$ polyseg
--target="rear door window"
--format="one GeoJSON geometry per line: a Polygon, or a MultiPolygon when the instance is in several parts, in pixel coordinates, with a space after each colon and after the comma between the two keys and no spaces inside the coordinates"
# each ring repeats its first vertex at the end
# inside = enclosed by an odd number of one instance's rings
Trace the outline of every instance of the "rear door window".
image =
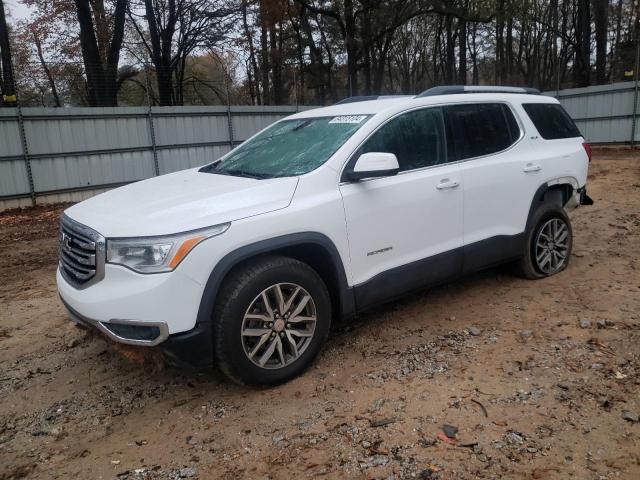
{"type": "Polygon", "coordinates": [[[537,103],[522,104],[524,109],[532,121],[542,138],[548,140],[581,137],[582,135],[571,118],[561,105],[557,104],[537,103]]]}
{"type": "Polygon", "coordinates": [[[500,103],[470,103],[468,104],[451,105],[445,107],[446,114],[453,140],[455,153],[455,159],[460,160],[488,155],[499,152],[506,149],[517,141],[520,137],[520,128],[511,110],[507,105],[500,103]]]}

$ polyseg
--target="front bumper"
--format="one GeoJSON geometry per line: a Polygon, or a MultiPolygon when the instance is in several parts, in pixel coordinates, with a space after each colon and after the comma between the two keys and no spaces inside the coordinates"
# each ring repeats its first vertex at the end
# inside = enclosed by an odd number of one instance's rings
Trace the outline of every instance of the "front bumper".
{"type": "Polygon", "coordinates": [[[82,317],[104,324],[137,324],[166,328],[167,335],[189,331],[196,326],[198,311],[204,288],[201,284],[179,271],[169,273],[146,275],[139,274],[120,266],[105,264],[105,277],[101,281],[81,290],[70,284],[58,269],[56,276],[59,295],[67,307],[82,317]]]}
{"type": "Polygon", "coordinates": [[[147,346],[155,346],[165,341],[169,337],[168,328],[165,322],[147,322],[143,323],[127,320],[113,320],[110,322],[101,322],[87,317],[76,311],[65,302],[61,296],[61,300],[65,307],[72,321],[87,328],[94,328],[116,342],[130,345],[147,346]]]}
{"type": "Polygon", "coordinates": [[[68,282],[58,269],[56,276],[59,295],[71,318],[77,323],[100,332],[110,339],[119,343],[160,349],[171,363],[200,368],[213,364],[211,327],[210,322],[198,321],[198,311],[203,294],[204,286],[179,271],[164,274],[142,275],[120,266],[105,264],[106,274],[102,280],[81,290],[76,288],[68,282]]]}
{"type": "Polygon", "coordinates": [[[85,317],[74,310],[61,298],[62,302],[66,309],[72,321],[83,327],[97,330],[115,342],[131,345],[152,347],[157,346],[164,355],[167,361],[176,366],[200,369],[211,367],[213,363],[213,349],[211,323],[198,324],[193,330],[187,332],[169,335],[166,324],[158,322],[154,324],[147,322],[143,324],[136,322],[115,322],[105,323],[85,317]],[[113,330],[113,325],[123,325],[130,328],[128,336],[124,336],[123,331],[113,330]],[[136,332],[136,328],[145,330],[136,332]],[[138,338],[144,335],[148,338],[138,338]]]}

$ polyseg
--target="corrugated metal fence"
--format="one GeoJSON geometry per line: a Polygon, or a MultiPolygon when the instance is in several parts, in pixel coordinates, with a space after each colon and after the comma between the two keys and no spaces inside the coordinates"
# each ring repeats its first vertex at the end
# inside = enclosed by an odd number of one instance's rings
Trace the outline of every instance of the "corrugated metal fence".
{"type": "MultiPolygon", "coordinates": [[[[0,210],[30,204],[37,199],[39,203],[62,201],[77,201],[114,186],[207,163],[226,153],[230,148],[271,123],[296,111],[294,106],[214,106],[210,107],[176,107],[50,108],[0,109],[0,210]]],[[[635,121],[640,111],[638,95],[634,82],[614,84],[544,93],[558,98],[574,119],[587,140],[593,143],[636,142],[640,140],[640,122],[635,121]]]]}
{"type": "Polygon", "coordinates": [[[640,115],[640,103],[635,82],[622,82],[608,85],[601,85],[581,88],[544,92],[545,95],[557,97],[576,123],[581,132],[590,143],[630,143],[640,141],[640,124],[637,120],[640,115]]]}
{"type": "Polygon", "coordinates": [[[52,108],[0,109],[0,210],[18,206],[30,205],[34,197],[40,203],[63,201],[77,201],[109,188],[126,183],[203,164],[216,159],[258,131],[281,118],[296,112],[296,106],[209,106],[205,107],[182,107],[52,108]]]}

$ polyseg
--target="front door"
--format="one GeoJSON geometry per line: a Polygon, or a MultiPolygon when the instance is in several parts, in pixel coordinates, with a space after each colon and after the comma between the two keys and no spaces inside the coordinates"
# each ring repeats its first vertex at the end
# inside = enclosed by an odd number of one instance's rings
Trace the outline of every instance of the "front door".
{"type": "Polygon", "coordinates": [[[447,164],[448,151],[443,114],[441,107],[432,107],[407,112],[395,117],[379,128],[355,154],[349,164],[353,164],[359,155],[369,152],[395,153],[401,170],[397,175],[341,184],[340,189],[344,204],[349,242],[352,276],[356,285],[356,301],[359,309],[384,301],[413,289],[440,282],[460,274],[462,265],[463,227],[463,187],[458,164],[447,164]]]}

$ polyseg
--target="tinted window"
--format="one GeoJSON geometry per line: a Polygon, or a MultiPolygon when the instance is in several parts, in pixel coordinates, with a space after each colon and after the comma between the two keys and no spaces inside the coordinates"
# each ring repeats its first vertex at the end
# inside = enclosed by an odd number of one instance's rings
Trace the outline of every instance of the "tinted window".
{"type": "Polygon", "coordinates": [[[505,104],[462,104],[445,107],[453,136],[455,147],[456,156],[458,160],[492,154],[504,150],[514,143],[520,136],[519,126],[510,109],[505,104]]]}
{"type": "Polygon", "coordinates": [[[444,120],[441,108],[430,108],[409,112],[393,119],[379,129],[360,149],[356,156],[370,152],[379,152],[394,153],[398,160],[400,171],[404,171],[443,163],[447,162],[447,153],[444,120]]]}
{"type": "Polygon", "coordinates": [[[580,137],[581,135],[570,116],[566,112],[561,105],[556,104],[532,103],[530,104],[523,104],[523,107],[543,139],[556,139],[580,137]]]}

